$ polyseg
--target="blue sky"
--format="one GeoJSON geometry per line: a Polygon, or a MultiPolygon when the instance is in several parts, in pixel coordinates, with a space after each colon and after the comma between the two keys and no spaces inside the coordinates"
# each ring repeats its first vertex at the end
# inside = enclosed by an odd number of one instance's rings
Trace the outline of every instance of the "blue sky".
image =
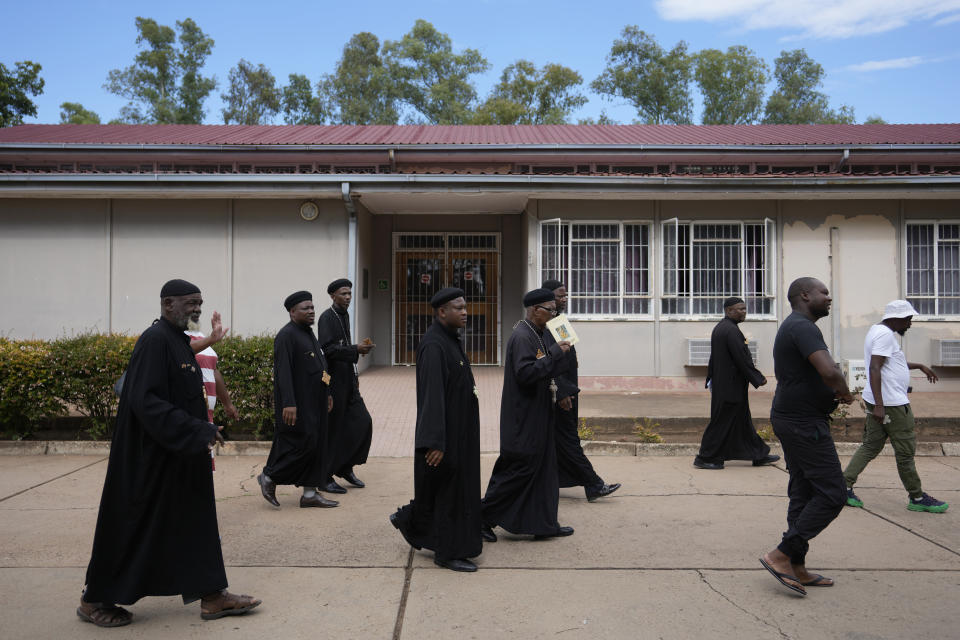
{"type": "MultiPolygon", "coordinates": [[[[345,42],[356,32],[369,31],[383,39],[399,39],[421,17],[452,37],[455,48],[476,47],[493,65],[488,73],[475,79],[481,98],[489,91],[504,67],[519,58],[564,64],[580,72],[586,85],[602,71],[610,46],[625,25],[634,25],[654,35],[665,49],[685,39],[691,51],[745,44],[771,65],[782,50],[802,48],[826,69],[825,90],[835,108],[844,103],[854,107],[858,122],[875,113],[891,123],[960,122],[960,0],[789,0],[687,0],[575,2],[564,0],[432,0],[331,2],[326,0],[254,2],[243,0],[140,2],[47,0],[43,2],[7,3],[0,28],[0,60],[10,68],[15,61],[32,60],[42,64],[46,91],[36,99],[38,116],[26,122],[58,123],[60,102],[79,102],[99,113],[104,122],[116,116],[125,101],[101,89],[109,70],[130,65],[136,53],[134,18],[141,15],[173,27],[176,20],[192,17],[217,43],[204,69],[221,82],[206,104],[206,123],[222,123],[220,92],[224,90],[229,69],[241,58],[266,65],[282,83],[290,73],[302,73],[314,80],[333,70],[345,42]]],[[[606,100],[584,88],[589,101],[574,117],[595,117],[603,110],[620,122],[630,123],[637,115],[629,106],[606,100]]]]}

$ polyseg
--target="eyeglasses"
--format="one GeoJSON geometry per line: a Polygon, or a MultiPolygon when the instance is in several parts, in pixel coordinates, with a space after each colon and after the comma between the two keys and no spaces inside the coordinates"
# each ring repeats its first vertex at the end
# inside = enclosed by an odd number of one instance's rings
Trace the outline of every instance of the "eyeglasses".
{"type": "Polygon", "coordinates": [[[538,305],[534,305],[536,306],[534,307],[545,311],[551,315],[555,317],[558,313],[558,312],[556,308],[550,308],[538,305]]]}

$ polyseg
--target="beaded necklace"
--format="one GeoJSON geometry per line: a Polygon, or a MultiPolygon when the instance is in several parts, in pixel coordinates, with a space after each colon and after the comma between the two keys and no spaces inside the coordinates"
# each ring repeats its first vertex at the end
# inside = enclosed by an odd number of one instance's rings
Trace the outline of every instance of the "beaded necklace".
{"type": "MultiPolygon", "coordinates": [[[[537,339],[541,347],[541,352],[546,356],[547,352],[546,348],[539,333],[534,328],[526,319],[523,319],[523,323],[527,326],[537,339]]],[[[551,378],[549,388],[551,392],[552,399],[552,403],[556,405],[557,399],[557,392],[558,388],[555,381],[555,378],[551,378]]]]}

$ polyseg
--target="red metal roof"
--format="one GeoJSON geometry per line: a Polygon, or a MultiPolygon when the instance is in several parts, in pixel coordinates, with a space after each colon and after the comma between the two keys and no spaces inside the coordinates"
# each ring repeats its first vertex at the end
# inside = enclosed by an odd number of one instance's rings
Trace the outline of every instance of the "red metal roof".
{"type": "Polygon", "coordinates": [[[893,124],[889,125],[515,125],[511,126],[377,125],[362,126],[339,125],[24,125],[0,129],[0,144],[58,144],[231,145],[513,145],[692,145],[947,145],[960,144],[960,124],[893,124]]]}

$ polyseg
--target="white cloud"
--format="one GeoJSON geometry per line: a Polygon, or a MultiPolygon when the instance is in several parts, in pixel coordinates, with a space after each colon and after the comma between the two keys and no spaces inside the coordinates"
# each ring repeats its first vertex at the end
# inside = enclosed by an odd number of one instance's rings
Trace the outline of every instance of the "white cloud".
{"type": "Polygon", "coordinates": [[[831,2],[820,0],[656,0],[655,7],[660,17],[666,20],[683,21],[730,22],[745,30],[786,29],[794,32],[793,38],[844,38],[883,33],[917,22],[938,19],[937,24],[946,24],[960,20],[960,0],[835,0],[831,2]]]}
{"type": "Polygon", "coordinates": [[[850,65],[842,69],[847,71],[862,72],[880,71],[891,69],[903,69],[918,66],[926,61],[920,56],[905,57],[885,60],[871,61],[850,65]]]}

